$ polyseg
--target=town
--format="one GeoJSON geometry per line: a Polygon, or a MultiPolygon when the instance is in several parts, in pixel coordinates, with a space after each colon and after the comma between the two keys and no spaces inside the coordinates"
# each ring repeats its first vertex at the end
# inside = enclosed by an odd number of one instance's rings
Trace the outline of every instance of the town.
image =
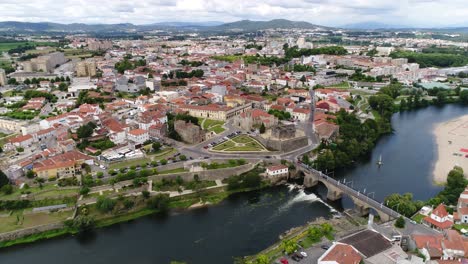
{"type": "MultiPolygon", "coordinates": [[[[458,186],[451,179],[465,179],[468,150],[461,145],[452,156],[457,158],[457,165],[448,175],[446,190],[451,187],[450,198],[435,200],[426,204],[390,195],[384,200],[377,199],[369,192],[356,189],[347,181],[333,178],[334,171],[352,166],[372,150],[380,136],[390,133],[392,113],[448,104],[468,104],[468,42],[459,40],[459,35],[436,38],[425,32],[382,32],[378,35],[337,29],[269,28],[253,34],[193,33],[148,33],[142,38],[95,37],[80,33],[4,36],[0,44],[0,93],[0,167],[0,244],[4,247],[57,235],[78,233],[96,227],[102,227],[171,209],[199,208],[218,203],[231,194],[256,190],[279,184],[299,182],[301,187],[326,186],[326,201],[338,201],[346,194],[354,203],[354,209],[334,213],[329,221],[320,220],[288,234],[276,246],[254,256],[244,258],[245,263],[463,263],[468,257],[468,192],[465,180],[458,186]]],[[[380,158],[378,166],[387,166],[380,158]]]]}

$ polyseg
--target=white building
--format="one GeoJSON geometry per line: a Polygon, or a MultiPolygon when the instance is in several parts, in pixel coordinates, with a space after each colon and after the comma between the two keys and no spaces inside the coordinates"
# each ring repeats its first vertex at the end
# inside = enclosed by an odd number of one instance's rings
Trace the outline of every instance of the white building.
{"type": "Polygon", "coordinates": [[[289,172],[288,169],[288,167],[284,165],[274,165],[266,168],[266,173],[268,176],[269,177],[276,177],[287,176],[289,172]]]}
{"type": "Polygon", "coordinates": [[[141,145],[148,140],[149,140],[149,135],[147,130],[141,129],[133,129],[135,130],[130,130],[127,134],[127,139],[136,145],[141,145]]]}

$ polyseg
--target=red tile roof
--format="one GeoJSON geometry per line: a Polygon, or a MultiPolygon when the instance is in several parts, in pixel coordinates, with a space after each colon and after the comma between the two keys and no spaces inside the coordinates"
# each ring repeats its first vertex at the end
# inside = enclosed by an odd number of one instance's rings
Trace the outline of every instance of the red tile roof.
{"type": "Polygon", "coordinates": [[[287,166],[281,164],[279,165],[273,165],[266,168],[270,171],[276,171],[288,168],[287,166]]]}
{"type": "Polygon", "coordinates": [[[326,255],[322,257],[321,261],[334,261],[339,264],[359,264],[362,259],[362,258],[358,251],[353,248],[352,246],[345,244],[337,243],[325,253],[326,255]]]}
{"type": "Polygon", "coordinates": [[[439,204],[432,212],[432,214],[436,214],[435,215],[442,218],[447,216],[449,215],[444,205],[445,204],[439,204]]]}
{"type": "Polygon", "coordinates": [[[128,132],[128,133],[132,135],[137,136],[142,135],[147,133],[147,130],[141,129],[135,129],[128,132]]]}

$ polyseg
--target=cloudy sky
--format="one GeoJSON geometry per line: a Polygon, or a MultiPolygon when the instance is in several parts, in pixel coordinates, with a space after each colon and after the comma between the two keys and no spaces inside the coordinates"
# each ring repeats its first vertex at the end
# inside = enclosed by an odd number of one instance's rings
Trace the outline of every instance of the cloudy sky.
{"type": "Polygon", "coordinates": [[[322,0],[141,0],[137,1],[109,0],[0,0],[0,21],[15,21],[38,22],[46,21],[64,23],[80,22],[85,23],[126,23],[145,24],[158,22],[177,21],[185,22],[214,21],[230,22],[243,19],[260,20],[268,20],[276,18],[305,21],[320,25],[335,26],[371,21],[394,25],[429,27],[434,26],[468,26],[468,0],[322,0]]]}

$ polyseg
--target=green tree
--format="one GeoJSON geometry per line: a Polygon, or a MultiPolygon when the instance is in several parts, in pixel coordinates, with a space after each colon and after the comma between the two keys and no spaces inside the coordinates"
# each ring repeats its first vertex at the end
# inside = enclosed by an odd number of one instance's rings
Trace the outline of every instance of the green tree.
{"type": "Polygon", "coordinates": [[[298,248],[298,244],[295,241],[291,240],[284,240],[282,241],[281,242],[281,247],[283,251],[287,254],[291,254],[295,252],[298,248]]]}
{"type": "Polygon", "coordinates": [[[94,123],[90,122],[86,123],[88,124],[82,125],[82,126],[78,128],[77,133],[78,138],[86,138],[90,137],[93,133],[94,129],[96,126],[94,123]]]}
{"type": "Polygon", "coordinates": [[[322,230],[320,228],[316,227],[310,227],[308,230],[308,236],[311,241],[315,242],[319,242],[323,236],[322,230]]]}
{"type": "Polygon", "coordinates": [[[264,134],[266,130],[266,128],[263,122],[262,123],[259,130],[260,134],[264,134]]]}
{"type": "Polygon", "coordinates": [[[13,191],[13,187],[9,184],[7,184],[5,185],[0,188],[1,192],[2,192],[6,195],[8,195],[12,193],[13,191]]]}
{"type": "Polygon", "coordinates": [[[85,186],[83,186],[80,190],[80,195],[87,195],[89,193],[90,189],[89,187],[85,186]]]}
{"type": "Polygon", "coordinates": [[[259,255],[258,255],[255,260],[255,264],[269,264],[270,262],[270,260],[268,256],[263,254],[259,255]]]}
{"type": "Polygon", "coordinates": [[[155,152],[159,151],[161,148],[161,143],[159,142],[154,142],[152,145],[152,150],[155,152]]]}
{"type": "Polygon", "coordinates": [[[395,227],[400,228],[404,228],[405,226],[405,221],[402,215],[401,217],[400,215],[399,219],[398,217],[395,223],[395,227]]]}
{"type": "Polygon", "coordinates": [[[468,105],[468,89],[466,89],[460,92],[460,102],[463,104],[468,105]]]}
{"type": "Polygon", "coordinates": [[[88,230],[93,228],[95,224],[95,221],[93,217],[92,216],[84,215],[79,215],[73,220],[72,225],[72,226],[80,231],[83,231],[88,230]]]}
{"type": "Polygon", "coordinates": [[[100,211],[104,213],[108,213],[112,211],[114,208],[116,204],[116,201],[107,197],[100,196],[97,198],[96,207],[99,211],[100,211]]]}
{"type": "Polygon", "coordinates": [[[380,89],[379,93],[385,94],[395,99],[399,96],[402,88],[402,85],[399,83],[394,83],[396,84],[391,84],[380,89]]]}
{"type": "Polygon", "coordinates": [[[135,203],[134,201],[128,199],[124,199],[126,200],[123,200],[123,204],[124,206],[127,210],[133,207],[135,203]]]}
{"type": "Polygon", "coordinates": [[[149,208],[158,210],[160,212],[166,212],[169,208],[169,201],[170,203],[169,195],[167,194],[157,194],[149,199],[147,203],[147,204],[149,208]]]}
{"type": "Polygon", "coordinates": [[[68,85],[65,83],[60,83],[58,87],[59,90],[62,91],[67,91],[68,89],[68,85]]]}
{"type": "Polygon", "coordinates": [[[4,186],[9,184],[10,182],[8,178],[5,173],[1,170],[0,171],[0,188],[4,186]]]}
{"type": "Polygon", "coordinates": [[[437,91],[435,102],[436,104],[441,105],[447,102],[447,98],[448,94],[446,91],[442,91],[442,90],[438,92],[437,91]]]}
{"type": "Polygon", "coordinates": [[[447,182],[444,189],[440,192],[437,196],[440,200],[447,204],[452,205],[456,204],[460,195],[464,190],[468,184],[468,180],[464,176],[463,169],[456,166],[449,173],[447,178],[447,182]]]}
{"type": "Polygon", "coordinates": [[[142,195],[144,199],[148,199],[150,196],[150,192],[145,190],[143,192],[142,190],[142,195]]]}
{"type": "Polygon", "coordinates": [[[34,171],[32,170],[28,170],[26,173],[26,177],[29,179],[33,179],[36,175],[34,171]]]}

